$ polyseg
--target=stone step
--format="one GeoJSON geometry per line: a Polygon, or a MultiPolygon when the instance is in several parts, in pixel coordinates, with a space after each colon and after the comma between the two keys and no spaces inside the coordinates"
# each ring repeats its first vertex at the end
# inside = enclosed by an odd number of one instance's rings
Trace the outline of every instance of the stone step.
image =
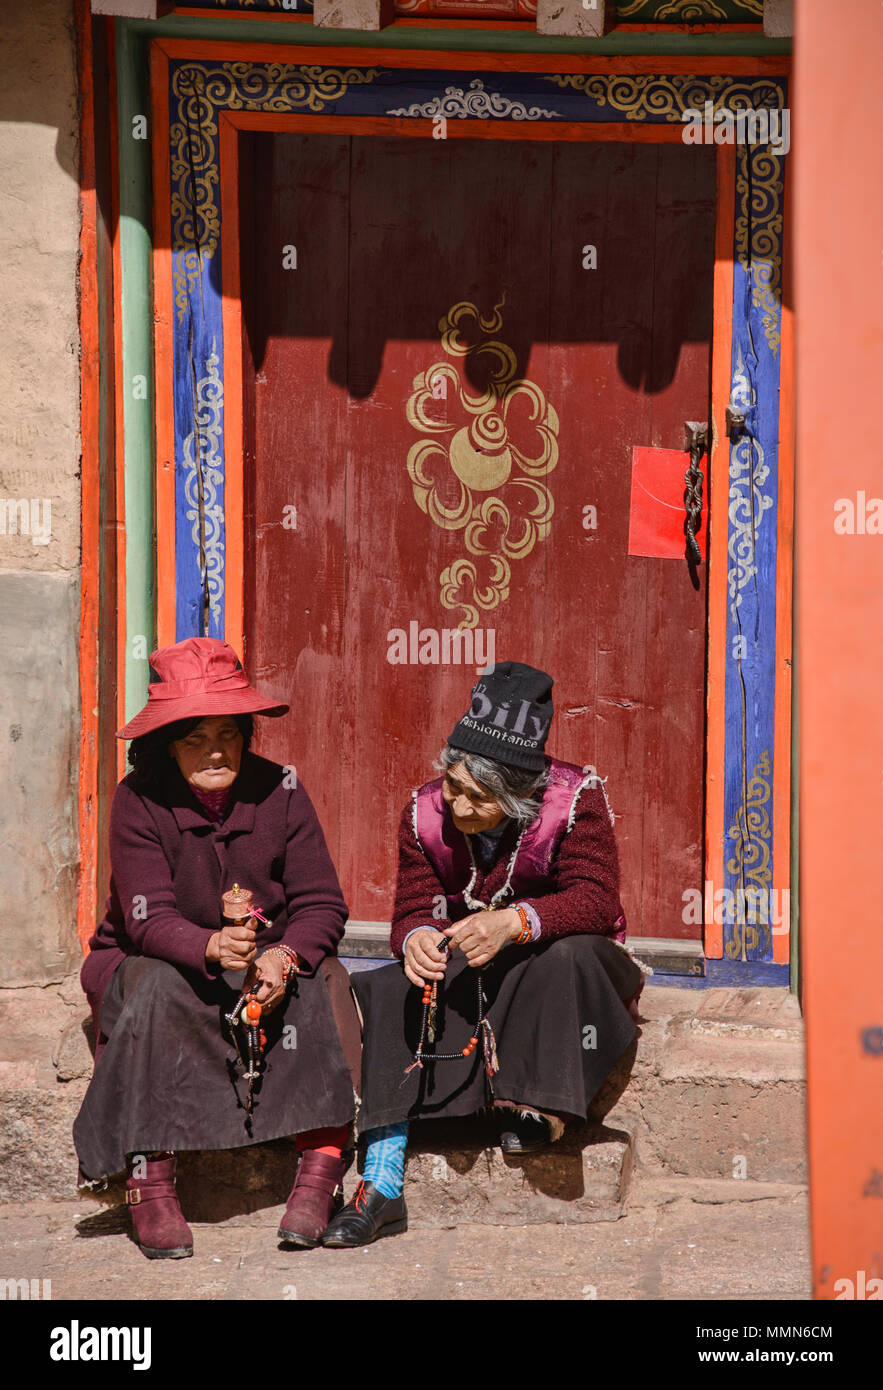
{"type": "MultiPolygon", "coordinates": [[[[497,1225],[614,1220],[622,1213],[632,1160],[630,1135],[595,1124],[585,1125],[543,1153],[505,1159],[494,1141],[494,1131],[484,1118],[412,1125],[406,1167],[409,1215],[415,1224],[444,1227],[466,1222],[497,1225]]],[[[293,1141],[282,1140],[238,1150],[181,1154],[178,1167],[178,1187],[185,1210],[193,1220],[222,1220],[285,1202],[297,1167],[297,1152],[293,1141]]],[[[118,1179],[103,1190],[90,1194],[101,1206],[116,1206],[124,1201],[124,1183],[118,1179]]],[[[347,1199],[355,1192],[362,1164],[361,1152],[343,1182],[347,1199]]],[[[72,1196],[69,1188],[53,1195],[72,1196]]]]}
{"type": "Polygon", "coordinates": [[[465,1223],[500,1226],[551,1223],[587,1223],[616,1220],[622,1214],[631,1172],[633,1153],[630,1133],[591,1123],[571,1131],[549,1149],[531,1155],[505,1157],[495,1141],[495,1128],[483,1116],[465,1120],[413,1124],[409,1140],[406,1173],[409,1219],[415,1225],[445,1227],[465,1223]]]}
{"type": "Polygon", "coordinates": [[[68,1198],[76,1195],[77,1161],[71,1135],[71,1129],[86,1088],[85,1080],[63,1085],[53,1084],[51,1089],[31,1086],[12,1089],[7,1087],[0,1088],[0,1203],[27,1201],[43,1198],[68,1198]]]}
{"type": "Polygon", "coordinates": [[[786,989],[709,989],[700,998],[675,988],[658,988],[641,995],[642,1022],[639,1043],[620,1062],[591,1107],[595,1117],[634,1134],[636,1165],[642,1171],[694,1177],[796,1183],[806,1180],[804,1030],[797,1001],[786,989]]]}
{"type": "MultiPolygon", "coordinates": [[[[413,1126],[407,1157],[406,1176],[409,1222],[416,1227],[452,1227],[465,1222],[497,1226],[554,1223],[585,1223],[616,1220],[623,1212],[632,1162],[630,1136],[601,1125],[588,1124],[542,1153],[507,1159],[493,1142],[493,1131],[479,1116],[472,1120],[413,1126]]],[[[238,1150],[182,1154],[179,1158],[177,1184],[182,1207],[190,1221],[220,1221],[285,1203],[296,1171],[297,1151],[293,1141],[282,1140],[238,1150]]],[[[116,1179],[106,1189],[79,1196],[104,1208],[116,1208],[124,1202],[124,1183],[116,1179]]],[[[362,1155],[346,1174],[343,1191],[349,1200],[359,1180],[362,1155]]],[[[37,1194],[32,1184],[5,1200],[33,1200],[37,1194]]],[[[69,1181],[49,1195],[68,1197],[74,1195],[69,1181]]]]}
{"type": "MultiPolygon", "coordinates": [[[[444,1134],[440,1123],[414,1127],[408,1163],[410,1205],[421,1222],[485,1221],[495,1224],[616,1219],[627,1194],[632,1167],[640,1176],[761,1183],[805,1181],[803,1031],[797,1001],[783,989],[707,989],[700,992],[659,986],[642,994],[640,1035],[594,1100],[590,1125],[571,1133],[544,1154],[506,1161],[475,1118],[444,1134]]],[[[74,983],[57,987],[4,991],[0,1006],[0,1202],[75,1196],[77,1168],[70,1131],[91,1071],[83,1000],[74,983]]],[[[297,1158],[289,1140],[232,1152],[181,1155],[180,1188],[195,1219],[219,1219],[286,1201],[297,1158]]],[[[104,1201],[121,1201],[120,1186],[105,1193],[104,1201]]]]}
{"type": "Polygon", "coordinates": [[[677,1202],[688,1201],[700,1206],[714,1206],[766,1202],[789,1205],[806,1203],[808,1195],[807,1183],[768,1182],[719,1178],[696,1178],[665,1175],[654,1177],[642,1174],[634,1176],[629,1186],[626,1207],[628,1212],[649,1208],[658,1211],[677,1202]]]}

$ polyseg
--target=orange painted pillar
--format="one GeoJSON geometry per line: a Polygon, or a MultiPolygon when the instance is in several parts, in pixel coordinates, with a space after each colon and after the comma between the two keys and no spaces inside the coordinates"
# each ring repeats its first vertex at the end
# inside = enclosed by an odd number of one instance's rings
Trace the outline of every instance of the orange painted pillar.
{"type": "Polygon", "coordinates": [[[883,891],[879,878],[883,841],[883,500],[883,448],[881,444],[881,380],[883,376],[883,180],[881,176],[879,94],[883,36],[881,0],[802,0],[796,5],[794,120],[790,172],[794,179],[797,443],[796,579],[800,716],[800,922],[807,1042],[810,1171],[814,1285],[817,1299],[883,1297],[883,891]]]}

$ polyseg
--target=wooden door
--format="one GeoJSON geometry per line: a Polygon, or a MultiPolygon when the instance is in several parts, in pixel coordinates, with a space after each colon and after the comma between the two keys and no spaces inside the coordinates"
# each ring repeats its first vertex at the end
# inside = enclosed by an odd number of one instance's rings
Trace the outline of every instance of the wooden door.
{"type": "Polygon", "coordinates": [[[700,931],[682,922],[684,890],[702,887],[705,570],[694,588],[685,561],[628,556],[632,446],[682,449],[685,420],[708,418],[714,203],[714,151],[671,145],[407,139],[289,134],[242,137],[252,180],[242,199],[242,249],[248,379],[246,646],[248,669],[263,688],[293,703],[293,717],[261,727],[257,751],[297,768],[318,807],[354,920],[389,921],[394,880],[396,823],[411,788],[435,775],[432,763],[467,704],[477,670],[454,662],[395,664],[396,633],[423,633],[423,656],[463,622],[492,642],[495,659],[529,661],[553,674],[556,715],[547,751],[609,776],[630,934],[685,938],[700,931]]]}

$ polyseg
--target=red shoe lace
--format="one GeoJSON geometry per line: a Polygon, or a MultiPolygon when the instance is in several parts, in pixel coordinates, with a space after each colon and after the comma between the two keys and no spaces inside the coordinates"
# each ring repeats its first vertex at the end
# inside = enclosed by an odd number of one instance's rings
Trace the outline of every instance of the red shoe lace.
{"type": "Polygon", "coordinates": [[[361,1181],[356,1192],[353,1203],[357,1211],[362,1211],[362,1205],[366,1204],[367,1200],[365,1189],[365,1182],[361,1181]]]}

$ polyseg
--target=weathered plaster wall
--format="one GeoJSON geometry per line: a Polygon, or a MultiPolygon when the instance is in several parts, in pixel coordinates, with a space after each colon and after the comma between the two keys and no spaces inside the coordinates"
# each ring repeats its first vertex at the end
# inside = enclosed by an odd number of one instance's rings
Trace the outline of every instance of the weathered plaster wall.
{"type": "Polygon", "coordinates": [[[0,645],[0,879],[6,892],[4,948],[0,955],[0,984],[41,983],[62,978],[80,958],[75,931],[77,859],[76,791],[79,711],[77,670],[80,522],[77,285],[78,230],[76,49],[71,0],[31,0],[24,6],[5,1],[2,8],[3,42],[0,53],[0,297],[4,307],[0,345],[0,645]]]}

